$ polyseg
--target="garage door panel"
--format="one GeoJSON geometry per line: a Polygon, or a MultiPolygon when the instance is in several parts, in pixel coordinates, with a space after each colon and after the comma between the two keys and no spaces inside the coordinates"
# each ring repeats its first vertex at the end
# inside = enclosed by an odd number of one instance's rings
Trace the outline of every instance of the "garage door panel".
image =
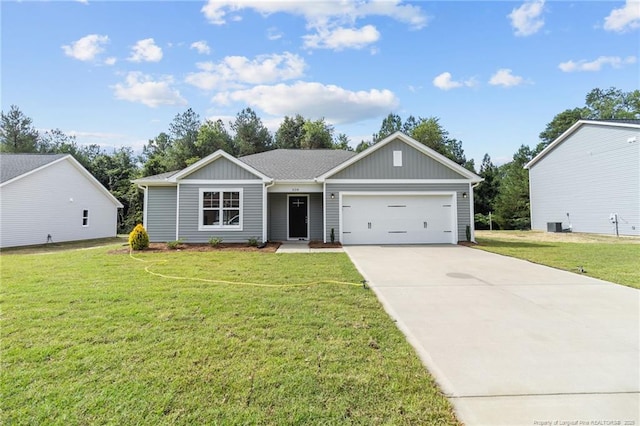
{"type": "Polygon", "coordinates": [[[345,195],[343,199],[342,220],[343,229],[342,240],[344,244],[384,244],[453,243],[453,229],[454,225],[452,195],[375,195],[345,195]]]}

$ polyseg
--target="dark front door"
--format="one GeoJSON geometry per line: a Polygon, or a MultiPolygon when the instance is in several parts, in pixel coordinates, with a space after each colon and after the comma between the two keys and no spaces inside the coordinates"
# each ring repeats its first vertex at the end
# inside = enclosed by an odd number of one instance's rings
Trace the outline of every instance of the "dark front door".
{"type": "Polygon", "coordinates": [[[290,196],[288,201],[289,221],[289,239],[307,239],[308,237],[307,227],[308,219],[308,196],[290,196]]]}

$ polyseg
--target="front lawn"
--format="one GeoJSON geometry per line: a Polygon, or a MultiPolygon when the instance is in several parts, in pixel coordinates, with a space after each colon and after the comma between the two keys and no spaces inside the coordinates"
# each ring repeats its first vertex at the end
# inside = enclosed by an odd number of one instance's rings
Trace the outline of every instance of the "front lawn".
{"type": "Polygon", "coordinates": [[[0,424],[13,424],[457,424],[452,409],[399,330],[382,309],[373,292],[358,286],[330,283],[293,287],[261,287],[179,279],[185,277],[274,285],[288,285],[330,280],[358,283],[361,278],[344,253],[284,254],[240,252],[166,252],[135,255],[149,263],[134,260],[125,254],[109,252],[113,247],[39,254],[4,254],[0,256],[2,293],[0,424]],[[175,277],[169,280],[144,272],[147,266],[152,272],[175,277]]]}
{"type": "Polygon", "coordinates": [[[525,260],[577,273],[583,273],[589,276],[640,289],[640,270],[639,266],[640,252],[640,239],[625,237],[618,238],[614,237],[588,234],[559,234],[530,231],[476,231],[476,237],[478,244],[476,248],[525,260]]]}

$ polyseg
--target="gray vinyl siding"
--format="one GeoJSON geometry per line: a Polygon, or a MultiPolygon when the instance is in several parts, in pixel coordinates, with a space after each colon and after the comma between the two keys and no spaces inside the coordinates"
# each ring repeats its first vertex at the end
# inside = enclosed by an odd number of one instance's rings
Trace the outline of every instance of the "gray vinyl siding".
{"type": "MultiPolygon", "coordinates": [[[[271,241],[286,241],[288,225],[287,220],[287,193],[270,193],[268,196],[268,239],[271,241]]],[[[310,215],[309,220],[309,226],[310,240],[323,240],[323,218],[322,193],[298,194],[290,194],[293,195],[309,195],[309,211],[310,215]]]]}
{"type": "Polygon", "coordinates": [[[640,235],[640,129],[584,124],[532,166],[529,172],[530,180],[532,229],[547,230],[547,222],[561,222],[564,229],[568,228],[570,223],[574,232],[608,234],[615,234],[615,227],[609,220],[610,213],[619,213],[619,232],[623,235],[640,235]],[[628,142],[635,135],[636,142],[628,142]]]}
{"type": "Polygon", "coordinates": [[[395,140],[332,176],[331,179],[462,179],[466,179],[453,170],[403,142],[399,140],[395,140]],[[393,167],[393,151],[402,151],[402,167],[393,167]]]}
{"type": "Polygon", "coordinates": [[[323,214],[322,193],[309,193],[310,207],[310,230],[309,228],[310,236],[310,240],[323,240],[323,214]]]}
{"type": "Polygon", "coordinates": [[[268,196],[268,240],[273,241],[283,241],[287,240],[287,193],[270,193],[268,196]]]}
{"type": "Polygon", "coordinates": [[[326,187],[326,240],[329,241],[330,237],[331,228],[335,228],[335,234],[336,240],[340,239],[341,231],[339,228],[339,192],[346,192],[426,192],[457,192],[457,222],[458,240],[466,240],[466,226],[471,225],[470,220],[470,205],[471,197],[463,198],[462,194],[465,192],[469,193],[469,183],[467,182],[449,184],[450,183],[432,184],[387,184],[383,183],[375,184],[360,184],[356,183],[344,184],[331,183],[327,180],[326,187]],[[329,198],[331,193],[335,195],[334,199],[329,198]]]}
{"type": "Polygon", "coordinates": [[[259,179],[259,177],[233,163],[224,157],[220,157],[215,161],[184,177],[184,179],[193,180],[250,180],[259,179]]]}
{"type": "Polygon", "coordinates": [[[146,211],[147,211],[147,216],[145,225],[151,242],[161,242],[172,241],[176,239],[176,205],[177,201],[176,194],[176,187],[152,187],[148,187],[146,211]]]}
{"type": "Polygon", "coordinates": [[[207,243],[212,236],[222,238],[223,242],[247,242],[251,237],[262,241],[263,183],[242,185],[232,184],[217,184],[213,182],[207,185],[180,184],[179,189],[180,206],[179,215],[179,237],[188,243],[207,243]],[[242,208],[242,230],[212,230],[202,231],[198,230],[199,212],[199,192],[200,188],[232,189],[243,188],[242,208]]]}

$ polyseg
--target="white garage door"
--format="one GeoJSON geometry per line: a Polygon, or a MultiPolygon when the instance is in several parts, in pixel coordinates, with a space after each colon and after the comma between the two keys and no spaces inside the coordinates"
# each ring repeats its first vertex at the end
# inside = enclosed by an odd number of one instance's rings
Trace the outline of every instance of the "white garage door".
{"type": "Polygon", "coordinates": [[[446,194],[424,195],[385,195],[375,194],[360,195],[350,195],[344,194],[342,200],[342,244],[420,244],[457,243],[457,238],[454,231],[456,224],[454,209],[453,195],[446,194]]]}

